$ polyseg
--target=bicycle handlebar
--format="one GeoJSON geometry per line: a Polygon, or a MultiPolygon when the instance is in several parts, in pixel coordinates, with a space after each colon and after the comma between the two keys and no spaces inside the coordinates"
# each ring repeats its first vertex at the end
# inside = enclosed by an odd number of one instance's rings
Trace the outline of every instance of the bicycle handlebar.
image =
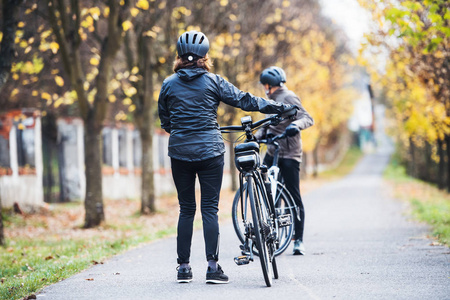
{"type": "MultiPolygon", "coordinates": [[[[272,124],[272,120],[278,118],[278,115],[274,116],[272,116],[261,120],[254,123],[249,124],[251,130],[261,126],[262,124],[266,122],[271,122],[268,125],[272,124]]],[[[220,127],[221,132],[222,131],[226,130],[239,131],[245,131],[246,126],[249,126],[247,125],[232,125],[230,126],[226,126],[220,127]]]]}
{"type": "Polygon", "coordinates": [[[254,123],[240,125],[236,125],[226,126],[220,127],[220,130],[223,132],[227,130],[236,131],[246,131],[247,128],[251,129],[251,130],[262,126],[263,125],[267,126],[272,125],[277,125],[282,121],[288,118],[290,118],[296,115],[298,109],[295,105],[292,109],[282,113],[268,117],[254,123]]]}
{"type": "Polygon", "coordinates": [[[258,143],[269,144],[276,144],[275,142],[278,140],[283,139],[287,137],[285,132],[283,133],[278,135],[270,138],[262,139],[257,141],[258,143]]]}

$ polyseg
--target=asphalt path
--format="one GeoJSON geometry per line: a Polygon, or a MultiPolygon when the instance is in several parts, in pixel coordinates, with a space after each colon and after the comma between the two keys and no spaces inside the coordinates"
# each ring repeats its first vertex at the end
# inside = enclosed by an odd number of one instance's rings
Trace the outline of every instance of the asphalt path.
{"type": "Polygon", "coordinates": [[[428,238],[429,228],[410,219],[407,203],[392,199],[381,177],[382,172],[389,158],[389,153],[377,153],[366,156],[349,176],[308,193],[304,197],[306,211],[305,242],[307,256],[292,256],[292,244],[277,260],[280,277],[270,288],[266,287],[258,260],[242,267],[235,265],[232,258],[239,254],[239,244],[230,221],[221,224],[220,263],[231,282],[226,285],[205,284],[206,265],[202,231],[195,231],[193,240],[191,264],[193,269],[194,280],[188,284],[177,284],[176,279],[176,237],[171,237],[148,244],[107,260],[104,264],[96,265],[68,279],[47,287],[37,295],[39,299],[450,299],[450,248],[436,245],[428,238]]]}

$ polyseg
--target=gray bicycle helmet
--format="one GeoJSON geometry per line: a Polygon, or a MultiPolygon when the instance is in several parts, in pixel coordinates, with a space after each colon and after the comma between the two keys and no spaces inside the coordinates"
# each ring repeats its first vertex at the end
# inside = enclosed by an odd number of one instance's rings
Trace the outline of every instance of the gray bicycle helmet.
{"type": "Polygon", "coordinates": [[[207,37],[201,32],[195,31],[189,31],[184,33],[178,38],[177,45],[177,50],[178,56],[183,57],[189,55],[197,56],[198,57],[204,57],[208,53],[209,49],[209,41],[207,37]]]}
{"type": "Polygon", "coordinates": [[[286,75],[283,69],[280,68],[275,66],[274,66],[267,68],[261,73],[260,78],[260,82],[263,84],[267,84],[270,86],[280,86],[284,83],[286,82],[286,75]]]}

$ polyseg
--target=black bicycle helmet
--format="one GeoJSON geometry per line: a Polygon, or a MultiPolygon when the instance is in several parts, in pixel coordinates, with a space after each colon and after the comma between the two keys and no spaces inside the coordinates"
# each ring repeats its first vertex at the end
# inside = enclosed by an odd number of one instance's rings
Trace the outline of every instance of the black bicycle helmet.
{"type": "Polygon", "coordinates": [[[280,68],[275,66],[274,66],[267,68],[261,73],[260,78],[260,82],[263,84],[267,84],[270,86],[280,86],[284,83],[286,82],[286,75],[283,69],[280,68]]]}
{"type": "Polygon", "coordinates": [[[201,32],[195,31],[189,31],[184,33],[178,38],[177,45],[177,50],[178,56],[182,57],[186,57],[190,55],[195,57],[195,56],[200,58],[205,56],[209,50],[209,41],[207,37],[201,32]]]}

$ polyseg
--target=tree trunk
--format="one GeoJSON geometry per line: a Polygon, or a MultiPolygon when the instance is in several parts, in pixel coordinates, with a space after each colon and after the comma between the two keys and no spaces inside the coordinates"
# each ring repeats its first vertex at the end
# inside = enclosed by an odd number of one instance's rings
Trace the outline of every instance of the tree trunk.
{"type": "MultiPolygon", "coordinates": [[[[231,187],[232,191],[236,191],[238,188],[238,178],[237,173],[235,168],[234,157],[234,147],[233,143],[236,135],[234,133],[230,133],[228,137],[231,142],[230,147],[229,145],[230,151],[230,173],[231,187]]],[[[235,67],[238,63],[236,58],[234,65],[233,63],[227,63],[223,64],[225,73],[232,84],[238,87],[237,76],[237,71],[235,67]]],[[[237,115],[237,109],[231,106],[227,105],[225,107],[225,118],[227,119],[226,124],[229,125],[233,125],[237,115]]]]}
{"type": "Polygon", "coordinates": [[[421,169],[420,171],[421,179],[429,182],[436,183],[436,179],[434,178],[433,169],[433,162],[431,158],[432,154],[432,151],[430,143],[426,141],[425,144],[425,165],[421,169]]]}
{"type": "Polygon", "coordinates": [[[411,138],[409,140],[409,145],[410,155],[408,172],[410,176],[415,177],[417,177],[416,167],[415,154],[415,146],[411,138]]]}
{"type": "Polygon", "coordinates": [[[5,246],[6,244],[4,234],[4,230],[3,221],[2,212],[1,197],[1,193],[0,195],[0,246],[5,246]]]}
{"type": "Polygon", "coordinates": [[[102,191],[102,141],[101,126],[94,119],[92,114],[89,115],[92,116],[85,121],[85,161],[86,185],[85,208],[86,214],[84,228],[91,228],[99,225],[104,219],[104,215],[102,191]]]}
{"type": "Polygon", "coordinates": [[[447,157],[447,177],[446,179],[447,191],[450,192],[450,135],[446,135],[445,137],[447,157]]]}
{"type": "Polygon", "coordinates": [[[317,178],[318,174],[318,168],[319,162],[318,153],[319,147],[319,143],[317,143],[314,148],[312,153],[313,157],[313,174],[312,174],[314,178],[317,178]]]}
{"type": "Polygon", "coordinates": [[[152,40],[147,37],[143,37],[139,43],[142,50],[139,53],[139,65],[143,79],[142,107],[140,132],[142,144],[142,161],[141,206],[141,214],[148,214],[156,211],[155,202],[154,170],[153,153],[154,118],[154,103],[153,94],[154,90],[153,71],[151,67],[151,58],[152,40]]]}
{"type": "MultiPolygon", "coordinates": [[[[10,74],[13,60],[14,56],[14,52],[15,38],[17,26],[17,21],[16,19],[19,6],[20,0],[3,0],[2,5],[2,16],[3,22],[1,30],[3,37],[0,46],[0,92],[8,79],[10,74]]],[[[0,246],[4,246],[5,242],[3,222],[1,200],[1,193],[0,196],[0,246]]]]}
{"type": "Polygon", "coordinates": [[[303,152],[302,157],[302,161],[300,165],[300,176],[302,179],[306,179],[307,177],[307,164],[308,156],[306,152],[303,152]]]}
{"type": "Polygon", "coordinates": [[[444,189],[445,187],[445,156],[443,146],[443,141],[440,139],[438,139],[437,144],[438,142],[437,148],[438,146],[439,163],[438,168],[438,177],[437,182],[438,180],[438,185],[439,189],[444,189]]]}
{"type": "Polygon", "coordinates": [[[142,182],[141,187],[141,214],[148,214],[156,211],[155,202],[154,174],[153,157],[153,135],[145,127],[140,130],[142,146],[142,174],[141,178],[142,182]]]}
{"type": "MultiPolygon", "coordinates": [[[[231,185],[231,190],[233,191],[237,191],[238,187],[238,179],[237,172],[235,166],[234,146],[232,142],[230,142],[229,147],[229,151],[230,155],[229,160],[230,165],[231,185]]],[[[234,133],[230,133],[229,135],[230,141],[234,141],[235,139],[235,135],[234,133]]]]}
{"type": "Polygon", "coordinates": [[[2,15],[3,22],[1,30],[3,36],[0,47],[0,91],[8,79],[11,69],[12,63],[14,58],[14,54],[15,38],[17,26],[17,21],[16,19],[19,6],[20,0],[3,0],[2,15]]]}

